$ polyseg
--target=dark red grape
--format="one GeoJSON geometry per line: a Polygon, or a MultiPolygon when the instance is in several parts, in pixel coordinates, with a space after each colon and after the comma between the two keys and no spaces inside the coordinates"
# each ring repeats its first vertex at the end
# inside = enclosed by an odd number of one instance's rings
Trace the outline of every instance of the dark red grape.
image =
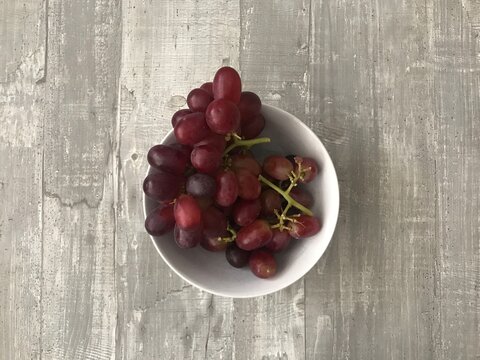
{"type": "Polygon", "coordinates": [[[172,200],[177,196],[183,183],[183,177],[179,176],[169,173],[160,171],[155,173],[149,174],[145,179],[143,185],[143,189],[146,195],[151,198],[158,201],[164,202],[172,200]]]}
{"type": "Polygon", "coordinates": [[[301,214],[299,217],[295,218],[295,222],[289,224],[291,229],[289,232],[292,237],[298,239],[312,236],[316,234],[320,231],[321,227],[319,220],[315,217],[310,216],[301,214]]]}
{"type": "Polygon", "coordinates": [[[193,145],[197,143],[209,135],[210,131],[206,122],[204,114],[200,112],[190,114],[186,115],[178,121],[175,127],[174,132],[176,138],[178,143],[186,145],[193,145]]]}
{"type": "Polygon", "coordinates": [[[260,198],[262,210],[261,211],[262,215],[267,216],[271,216],[275,214],[275,208],[279,211],[281,210],[281,205],[282,201],[280,196],[275,190],[271,189],[265,189],[261,194],[260,198]]]}
{"type": "Polygon", "coordinates": [[[190,195],[182,194],[176,200],[174,207],[174,213],[175,219],[177,226],[184,230],[188,230],[196,228],[201,226],[202,221],[201,210],[195,198],[190,195]]]}
{"type": "MultiPolygon", "coordinates": [[[[200,245],[206,250],[213,252],[218,252],[223,251],[227,248],[228,244],[229,243],[225,241],[218,237],[204,237],[201,241],[200,245]]],[[[226,233],[225,236],[228,236],[228,233],[226,233]]]]}
{"type": "Polygon", "coordinates": [[[213,97],[213,83],[211,82],[206,82],[200,86],[200,89],[202,89],[206,91],[213,97]]]}
{"type": "Polygon", "coordinates": [[[290,196],[295,200],[305,207],[309,208],[313,205],[314,201],[314,199],[312,195],[305,189],[300,188],[298,187],[294,187],[290,192],[290,196]]]}
{"type": "Polygon", "coordinates": [[[188,160],[188,163],[190,160],[190,155],[193,148],[191,146],[187,145],[179,144],[180,143],[176,143],[169,145],[169,146],[180,151],[185,155],[188,160]]]}
{"type": "Polygon", "coordinates": [[[254,222],[246,226],[241,228],[237,235],[236,239],[236,243],[238,247],[244,250],[253,250],[261,247],[268,243],[271,239],[273,234],[269,224],[264,220],[255,220],[254,222]]]}
{"type": "Polygon", "coordinates": [[[196,246],[201,242],[202,238],[202,232],[201,227],[196,228],[189,230],[185,230],[181,228],[176,224],[174,230],[174,238],[176,243],[179,247],[184,249],[187,248],[192,248],[196,246]]]}
{"type": "Polygon", "coordinates": [[[240,226],[245,226],[251,224],[255,220],[256,220],[260,213],[261,209],[261,204],[259,199],[254,200],[240,200],[236,202],[233,208],[233,218],[236,224],[240,226]]]}
{"type": "Polygon", "coordinates": [[[291,240],[291,237],[288,231],[281,231],[278,229],[274,229],[272,230],[273,234],[271,241],[266,244],[265,247],[267,249],[274,252],[279,252],[285,249],[289,244],[291,240]]]}
{"type": "Polygon", "coordinates": [[[204,196],[200,196],[202,197],[196,197],[197,202],[199,206],[202,211],[210,207],[213,203],[213,198],[204,196]]]}
{"type": "Polygon", "coordinates": [[[150,165],[158,170],[161,170],[175,174],[180,175],[184,173],[189,160],[182,151],[178,150],[173,147],[165,145],[154,145],[149,151],[147,155],[147,160],[150,165]]]}
{"type": "Polygon", "coordinates": [[[237,170],[241,168],[245,169],[251,172],[253,175],[258,176],[261,172],[261,167],[259,163],[253,157],[248,155],[249,154],[236,154],[231,157],[232,162],[231,166],[233,170],[237,170]]]}
{"type": "Polygon", "coordinates": [[[255,117],[248,120],[242,121],[241,128],[241,134],[244,139],[252,139],[258,137],[258,135],[262,132],[265,127],[265,120],[264,115],[260,114],[256,116],[255,117]]]}
{"type": "Polygon", "coordinates": [[[227,207],[233,204],[237,198],[238,194],[238,181],[236,176],[234,172],[229,170],[227,171],[221,171],[216,175],[216,179],[217,191],[215,196],[215,200],[218,205],[225,207],[227,207]]]}
{"type": "Polygon", "coordinates": [[[257,277],[265,279],[274,276],[277,270],[277,266],[276,261],[272,254],[266,251],[262,250],[256,250],[250,255],[249,262],[249,266],[254,275],[258,276],[257,277]]]}
{"type": "Polygon", "coordinates": [[[248,120],[255,117],[260,114],[262,104],[260,99],[254,92],[245,91],[241,93],[240,100],[238,106],[241,116],[242,122],[248,120]]]}
{"type": "Polygon", "coordinates": [[[198,197],[204,196],[209,197],[214,197],[216,190],[216,183],[214,178],[206,174],[197,173],[192,175],[187,179],[186,186],[186,191],[191,195],[198,197]]]}
{"type": "Polygon", "coordinates": [[[213,96],[206,91],[200,88],[195,89],[191,90],[187,97],[187,102],[188,106],[192,111],[197,112],[205,112],[208,106],[213,100],[213,96]]]}
{"type": "Polygon", "coordinates": [[[228,263],[234,267],[239,268],[245,267],[248,263],[249,262],[250,252],[239,248],[238,247],[235,243],[231,243],[227,248],[225,252],[228,263]]]}
{"type": "Polygon", "coordinates": [[[174,113],[174,114],[171,121],[172,127],[175,127],[179,120],[183,118],[184,116],[192,113],[192,111],[188,109],[181,109],[174,113]]]}
{"type": "Polygon", "coordinates": [[[145,227],[148,233],[153,236],[160,236],[172,230],[175,224],[173,209],[173,205],[168,205],[166,206],[160,206],[154,209],[147,217],[145,221],[145,227]]]}
{"type": "Polygon", "coordinates": [[[213,237],[226,236],[227,232],[227,220],[225,215],[218,209],[212,206],[204,210],[202,215],[203,221],[203,232],[205,237],[213,237]]]}
{"type": "Polygon", "coordinates": [[[290,175],[293,170],[293,167],[289,160],[282,156],[276,155],[271,155],[264,160],[263,167],[263,171],[268,175],[273,178],[277,180],[288,180],[290,175]]]}
{"type": "Polygon", "coordinates": [[[318,165],[314,159],[305,157],[305,158],[297,156],[295,158],[295,162],[300,162],[302,170],[304,173],[303,179],[300,180],[300,182],[307,183],[311,182],[317,175],[319,170],[318,165]]]}
{"type": "Polygon", "coordinates": [[[215,148],[220,152],[221,152],[222,154],[225,149],[226,145],[225,137],[226,136],[213,133],[211,133],[211,134],[196,144],[196,146],[209,145],[213,146],[215,148]]]}
{"type": "Polygon", "coordinates": [[[235,171],[236,176],[238,181],[238,196],[243,199],[248,200],[252,200],[256,199],[260,196],[261,190],[261,186],[260,182],[256,176],[249,171],[242,168],[235,171]]]}
{"type": "Polygon", "coordinates": [[[242,86],[240,77],[237,71],[230,67],[221,67],[216,73],[214,77],[213,84],[213,93],[215,99],[226,99],[231,101],[236,104],[238,104],[240,100],[242,86]]]}
{"type": "Polygon", "coordinates": [[[190,158],[192,166],[198,171],[204,173],[214,173],[219,167],[221,163],[222,157],[222,153],[220,152],[214,147],[210,145],[203,145],[199,146],[195,146],[191,154],[191,158],[190,158]]]}
{"type": "Polygon", "coordinates": [[[218,134],[225,135],[234,132],[240,125],[240,113],[236,105],[230,101],[225,99],[217,99],[210,103],[206,111],[205,115],[208,126],[213,132],[218,134]]]}

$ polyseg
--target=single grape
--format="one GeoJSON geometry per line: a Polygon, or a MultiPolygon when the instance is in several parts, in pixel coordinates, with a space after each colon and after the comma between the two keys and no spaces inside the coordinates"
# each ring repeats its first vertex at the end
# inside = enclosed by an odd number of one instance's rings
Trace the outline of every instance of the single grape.
{"type": "Polygon", "coordinates": [[[169,146],[182,152],[188,160],[188,164],[190,160],[190,156],[191,152],[193,149],[191,146],[187,145],[179,144],[180,143],[176,143],[169,145],[169,146]]]}
{"type": "Polygon", "coordinates": [[[178,150],[173,147],[165,145],[154,145],[149,151],[147,155],[147,160],[150,165],[158,170],[169,172],[175,174],[180,175],[184,173],[189,160],[182,151],[178,150]]]}
{"type": "Polygon", "coordinates": [[[206,122],[204,114],[200,112],[190,114],[186,115],[178,121],[174,129],[174,133],[178,143],[186,145],[193,145],[197,143],[209,135],[210,131],[206,122]]]}
{"type": "Polygon", "coordinates": [[[174,114],[171,121],[172,127],[175,127],[179,120],[183,118],[184,116],[192,113],[193,112],[189,109],[181,109],[174,113],[174,114]]]}
{"type": "Polygon", "coordinates": [[[278,229],[273,229],[272,231],[273,233],[271,241],[266,244],[265,248],[273,252],[279,252],[287,248],[291,240],[291,237],[288,231],[281,231],[278,229]]]}
{"type": "Polygon", "coordinates": [[[297,187],[295,187],[291,190],[289,195],[295,200],[305,207],[310,208],[312,207],[314,203],[314,199],[312,195],[305,189],[301,188],[297,187]]]}
{"type": "Polygon", "coordinates": [[[256,199],[260,196],[261,190],[261,186],[260,182],[256,176],[246,169],[240,168],[235,173],[238,180],[238,196],[243,199],[248,200],[252,200],[256,199]]]}
{"type": "Polygon", "coordinates": [[[240,77],[237,71],[230,67],[221,67],[216,73],[214,77],[213,84],[213,93],[215,99],[224,99],[229,100],[238,105],[241,95],[241,88],[242,86],[240,77]]]}
{"type": "Polygon", "coordinates": [[[246,226],[241,228],[237,235],[236,239],[236,243],[238,247],[244,250],[253,250],[261,247],[267,244],[271,239],[273,234],[269,224],[264,220],[255,220],[254,222],[246,226]]]}
{"type": "Polygon", "coordinates": [[[299,217],[296,217],[294,222],[289,222],[289,226],[291,230],[289,232],[292,237],[298,239],[312,236],[316,234],[320,231],[321,227],[319,220],[315,217],[310,216],[301,214],[299,217]]]}
{"type": "Polygon", "coordinates": [[[234,267],[239,268],[245,267],[248,263],[249,262],[250,252],[239,248],[235,243],[231,243],[227,248],[225,253],[228,263],[234,267]]]}
{"type": "Polygon", "coordinates": [[[255,117],[260,114],[262,104],[260,99],[254,92],[245,91],[241,93],[240,101],[238,105],[239,110],[241,114],[242,123],[250,119],[255,117]]]}
{"type": "Polygon", "coordinates": [[[192,174],[187,180],[186,185],[186,190],[188,194],[198,197],[204,196],[207,197],[214,197],[216,190],[216,186],[215,179],[209,175],[200,173],[192,174]]]}
{"type": "Polygon", "coordinates": [[[203,221],[203,233],[205,237],[222,237],[227,236],[228,232],[227,231],[227,220],[224,214],[219,210],[212,206],[203,211],[202,215],[203,221]]]}
{"type": "MultiPolygon", "coordinates": [[[[302,180],[301,178],[300,182],[307,183],[311,182],[317,175],[319,170],[318,165],[314,159],[306,157],[302,157],[296,156],[295,158],[295,162],[299,162],[301,163],[301,167],[304,174],[302,180]]],[[[298,165],[297,164],[296,169],[298,169],[298,165]]]]}
{"type": "Polygon", "coordinates": [[[260,176],[261,171],[261,167],[259,163],[253,157],[248,155],[249,154],[236,154],[232,156],[231,157],[231,168],[236,171],[237,170],[241,168],[245,169],[249,171],[254,175],[258,177],[259,174],[260,176]]]}
{"type": "Polygon", "coordinates": [[[213,96],[206,91],[200,88],[195,89],[191,90],[187,97],[187,104],[190,109],[194,112],[205,112],[207,108],[211,101],[213,101],[213,96]]]}
{"type": "MultiPolygon", "coordinates": [[[[223,251],[227,248],[228,244],[229,243],[225,241],[218,237],[203,237],[200,244],[205,250],[213,252],[218,252],[223,251]]],[[[225,236],[228,236],[228,233],[225,233],[225,236]]]]}
{"type": "Polygon", "coordinates": [[[192,248],[196,246],[201,242],[202,238],[202,232],[201,227],[196,228],[189,230],[185,230],[181,228],[176,224],[174,230],[174,238],[176,243],[179,247],[184,249],[188,248],[192,248]]]}
{"type": "Polygon", "coordinates": [[[202,211],[208,208],[213,205],[213,199],[212,197],[202,196],[200,197],[195,197],[199,206],[202,211]]]}
{"type": "Polygon", "coordinates": [[[182,194],[176,200],[174,207],[174,213],[175,219],[177,226],[184,230],[189,230],[200,227],[202,223],[202,217],[201,210],[195,198],[190,195],[182,194]]]}
{"type": "Polygon", "coordinates": [[[151,198],[158,201],[164,202],[173,200],[178,194],[183,183],[183,177],[166,172],[160,171],[161,172],[152,173],[147,176],[144,181],[143,185],[143,189],[146,195],[151,198]]]}
{"type": "Polygon", "coordinates": [[[265,127],[265,120],[264,115],[260,114],[250,119],[242,121],[241,128],[241,134],[244,139],[252,139],[258,137],[258,135],[262,132],[265,127]]]}
{"type": "Polygon", "coordinates": [[[276,155],[272,155],[267,157],[264,161],[263,166],[263,171],[268,175],[277,180],[288,180],[290,175],[293,170],[293,167],[289,160],[282,156],[276,155]]]}
{"type": "Polygon", "coordinates": [[[260,198],[262,210],[261,211],[262,215],[267,216],[271,216],[275,214],[275,209],[279,211],[281,210],[281,206],[282,200],[279,194],[275,190],[271,189],[265,189],[261,194],[260,198]]]}
{"type": "Polygon", "coordinates": [[[147,217],[145,221],[145,227],[148,233],[153,236],[160,236],[172,230],[175,224],[173,209],[173,205],[168,205],[166,206],[160,206],[154,209],[147,217]]]}
{"type": "Polygon", "coordinates": [[[202,89],[209,93],[213,98],[213,83],[211,82],[206,82],[200,86],[200,89],[202,89]]]}
{"type": "Polygon", "coordinates": [[[250,255],[249,262],[249,266],[254,275],[260,278],[269,278],[275,275],[277,270],[277,264],[275,259],[272,254],[266,251],[262,250],[256,250],[250,255]]]}
{"type": "Polygon", "coordinates": [[[226,143],[225,137],[226,136],[213,133],[212,133],[195,145],[197,146],[208,145],[212,146],[220,152],[223,153],[224,149],[225,151],[226,143]]]}
{"type": "Polygon", "coordinates": [[[233,204],[237,198],[238,194],[238,181],[236,176],[234,172],[228,170],[226,171],[220,171],[216,176],[217,191],[215,196],[215,200],[217,204],[223,207],[227,207],[233,204]]]}
{"type": "Polygon", "coordinates": [[[234,132],[240,125],[240,113],[236,105],[230,101],[225,99],[217,99],[210,103],[206,111],[205,115],[208,126],[213,132],[218,134],[225,135],[234,132]]]}
{"type": "Polygon", "coordinates": [[[259,199],[254,200],[240,200],[236,202],[233,208],[233,218],[236,224],[240,226],[245,226],[251,224],[255,220],[256,220],[260,213],[261,209],[261,204],[259,199]]]}
{"type": "Polygon", "coordinates": [[[214,173],[219,167],[221,163],[222,157],[222,153],[220,152],[214,147],[210,145],[202,145],[200,146],[195,146],[191,154],[191,163],[194,168],[198,171],[204,173],[214,173]]]}

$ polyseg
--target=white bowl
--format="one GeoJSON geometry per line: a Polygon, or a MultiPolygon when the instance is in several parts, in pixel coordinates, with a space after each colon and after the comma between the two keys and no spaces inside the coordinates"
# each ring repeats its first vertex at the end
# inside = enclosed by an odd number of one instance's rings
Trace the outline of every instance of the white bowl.
{"type": "MultiPolygon", "coordinates": [[[[312,210],[323,224],[320,232],[315,236],[299,240],[292,240],[286,251],[275,255],[278,265],[276,276],[269,279],[261,279],[254,276],[248,267],[238,269],[230,266],[226,260],[224,252],[215,253],[207,251],[199,246],[192,249],[179,249],[174,241],[172,233],[159,237],[151,237],[155,247],[163,259],[175,273],[189,283],[209,293],[228,297],[245,298],[266,295],[285,288],[301,278],[316,264],[325,251],[333,235],[339,213],[339,189],[336,173],[331,159],[321,141],[307,126],[294,116],[276,107],[263,105],[262,112],[266,119],[266,127],[260,136],[269,136],[272,143],[259,145],[252,148],[257,157],[262,160],[266,155],[275,153],[284,155],[293,154],[314,158],[319,165],[320,171],[316,179],[306,186],[316,200],[312,210]]],[[[143,195],[145,216],[156,207],[156,202],[143,195]]],[[[171,130],[161,142],[167,144],[174,143],[175,137],[171,130]]]]}

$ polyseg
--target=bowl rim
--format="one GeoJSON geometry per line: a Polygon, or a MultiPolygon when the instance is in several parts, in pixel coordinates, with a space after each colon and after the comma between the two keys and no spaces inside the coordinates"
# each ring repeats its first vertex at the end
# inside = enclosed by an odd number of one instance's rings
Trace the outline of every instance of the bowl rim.
{"type": "MultiPolygon", "coordinates": [[[[234,295],[211,289],[207,289],[196,281],[191,279],[177,270],[175,266],[165,257],[156,242],[155,237],[147,233],[151,240],[155,248],[163,260],[170,268],[177,275],[185,281],[201,290],[211,294],[229,298],[253,298],[273,294],[290,286],[305,277],[308,272],[312,270],[325,253],[333,238],[338,220],[340,204],[340,194],[337,174],[331,157],[318,135],[314,133],[312,129],[308,126],[296,116],[282,109],[275,106],[262,103],[262,108],[266,108],[283,113],[292,118],[296,125],[302,127],[313,134],[318,140],[322,151],[326,154],[325,161],[330,163],[334,180],[334,185],[335,197],[335,203],[332,212],[334,211],[335,218],[330,227],[325,230],[328,240],[321,253],[319,253],[318,257],[311,267],[307,268],[294,280],[277,289],[271,290],[260,291],[254,294],[234,295]]],[[[142,195],[144,222],[148,215],[147,210],[147,195],[142,191],[142,195]]],[[[171,129],[162,139],[160,144],[163,144],[172,134],[175,130],[171,129]]],[[[146,177],[150,172],[152,168],[149,164],[147,168],[146,177]]]]}

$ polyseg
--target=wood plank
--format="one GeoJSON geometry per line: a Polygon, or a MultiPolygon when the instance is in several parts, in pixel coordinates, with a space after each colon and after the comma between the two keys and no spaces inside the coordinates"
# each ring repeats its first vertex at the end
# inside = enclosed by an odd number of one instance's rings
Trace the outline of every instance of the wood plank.
{"type": "Polygon", "coordinates": [[[178,2],[164,1],[144,2],[131,0],[123,2],[123,43],[120,100],[120,114],[117,143],[119,162],[118,170],[117,235],[116,255],[119,315],[118,319],[116,357],[123,359],[195,359],[199,358],[232,359],[233,300],[213,296],[193,288],[174,274],[158,255],[144,229],[141,186],[147,169],[146,154],[149,148],[160,141],[171,127],[170,118],[175,111],[185,106],[186,96],[191,88],[211,79],[216,69],[225,63],[238,67],[239,12],[238,3],[225,0],[217,2],[204,2],[190,1],[178,2]]]}
{"type": "Polygon", "coordinates": [[[44,84],[36,84],[43,77],[45,66],[45,13],[42,0],[0,2],[0,118],[2,122],[0,129],[0,195],[2,202],[0,211],[0,357],[7,359],[31,359],[40,357],[41,339],[41,324],[42,213],[42,155],[44,84]]]}
{"type": "Polygon", "coordinates": [[[116,318],[117,314],[115,290],[114,259],[113,164],[115,157],[112,147],[116,120],[116,97],[119,72],[120,44],[120,9],[118,1],[110,0],[101,1],[87,0],[69,2],[50,0],[48,10],[48,64],[44,138],[45,149],[44,154],[43,280],[42,359],[111,359],[114,355],[116,318]]]}

